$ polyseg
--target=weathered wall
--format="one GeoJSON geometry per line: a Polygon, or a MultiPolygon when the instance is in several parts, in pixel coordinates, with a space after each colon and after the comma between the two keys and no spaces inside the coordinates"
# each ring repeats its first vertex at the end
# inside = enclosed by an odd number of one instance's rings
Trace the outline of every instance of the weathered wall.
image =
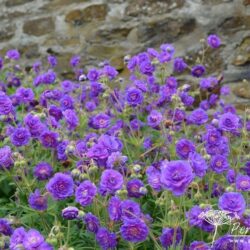
{"type": "MultiPolygon", "coordinates": [[[[45,57],[50,53],[57,54],[60,62],[58,69],[64,71],[71,55],[78,53],[82,55],[84,65],[92,65],[101,60],[111,58],[112,64],[121,70],[123,66],[122,59],[124,55],[138,52],[149,46],[156,47],[165,42],[175,43],[179,55],[188,55],[189,62],[200,49],[198,41],[212,32],[219,34],[223,41],[223,46],[219,50],[219,54],[210,54],[210,60],[213,66],[210,70],[219,72],[225,70],[225,81],[232,83],[238,82],[245,78],[250,80],[250,0],[124,0],[0,0],[0,48],[3,54],[9,48],[18,48],[27,60],[27,65],[32,63],[37,57],[45,57]]],[[[233,92],[243,99],[234,99],[238,102],[250,102],[250,90],[249,83],[243,83],[242,88],[238,87],[233,92]]]]}

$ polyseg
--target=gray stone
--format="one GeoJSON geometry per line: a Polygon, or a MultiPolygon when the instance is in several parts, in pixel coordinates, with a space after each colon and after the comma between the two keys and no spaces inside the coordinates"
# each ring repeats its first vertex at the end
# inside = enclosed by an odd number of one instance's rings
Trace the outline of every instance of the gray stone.
{"type": "Polygon", "coordinates": [[[4,26],[6,27],[2,27],[0,30],[0,42],[8,41],[9,40],[14,36],[15,32],[15,27],[13,26],[4,26]]]}
{"type": "Polygon", "coordinates": [[[35,1],[33,0],[6,0],[5,3],[6,7],[12,7],[17,5],[21,5],[27,3],[35,1]]]}
{"type": "Polygon", "coordinates": [[[53,31],[54,31],[55,25],[52,17],[44,17],[46,18],[42,18],[26,21],[23,26],[23,32],[30,35],[36,36],[40,36],[48,34],[53,31]]]}
{"type": "Polygon", "coordinates": [[[248,99],[250,100],[250,82],[245,81],[245,82],[239,84],[233,88],[233,92],[236,96],[241,98],[248,99]]]}

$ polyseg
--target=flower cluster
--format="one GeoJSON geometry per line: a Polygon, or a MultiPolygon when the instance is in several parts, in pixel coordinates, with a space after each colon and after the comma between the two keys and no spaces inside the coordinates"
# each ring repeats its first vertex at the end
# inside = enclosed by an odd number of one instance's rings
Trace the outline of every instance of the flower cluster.
{"type": "Polygon", "coordinates": [[[193,65],[182,57],[175,57],[175,47],[171,44],[162,44],[158,50],[152,48],[133,56],[126,56],[123,61],[127,68],[126,77],[120,78],[119,72],[107,61],[87,70],[82,70],[81,57],[77,55],[73,56],[69,63],[74,76],[70,79],[61,79],[56,73],[57,58],[53,55],[48,56],[47,63],[36,61],[27,74],[17,64],[21,56],[17,50],[9,50],[4,59],[0,58],[1,65],[0,100],[0,182],[1,186],[0,213],[0,249],[21,249],[34,250],[98,248],[105,249],[180,249],[191,250],[250,249],[250,245],[247,241],[234,243],[225,228],[220,230],[211,218],[207,219],[201,216],[213,209],[223,210],[236,223],[245,227],[250,227],[248,193],[250,189],[250,114],[248,109],[243,117],[236,110],[234,106],[224,101],[224,96],[229,94],[228,86],[222,86],[222,79],[215,74],[208,76],[209,66],[205,61],[205,52],[219,48],[222,42],[217,35],[211,33],[201,47],[202,57],[197,60],[198,64],[193,65]],[[189,73],[188,84],[183,80],[189,73]]]}

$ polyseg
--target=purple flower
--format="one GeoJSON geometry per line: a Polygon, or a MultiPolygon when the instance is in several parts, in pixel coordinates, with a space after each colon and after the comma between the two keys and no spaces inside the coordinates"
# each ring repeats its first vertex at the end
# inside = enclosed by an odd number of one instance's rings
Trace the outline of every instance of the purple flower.
{"type": "Polygon", "coordinates": [[[41,121],[39,117],[30,113],[26,115],[24,119],[24,122],[26,126],[29,130],[30,133],[32,137],[37,138],[41,135],[45,128],[45,126],[41,121]]]}
{"type": "Polygon", "coordinates": [[[100,189],[105,193],[110,193],[112,194],[121,189],[123,184],[123,177],[118,171],[111,169],[107,169],[109,170],[104,170],[101,176],[100,185],[100,189]]]}
{"type": "Polygon", "coordinates": [[[154,128],[158,126],[161,122],[163,118],[162,114],[156,110],[152,110],[148,116],[147,118],[147,122],[150,127],[154,128]]]}
{"type": "Polygon", "coordinates": [[[97,81],[99,79],[100,75],[99,71],[96,69],[93,69],[89,70],[89,71],[87,75],[87,78],[91,81],[97,81]]]}
{"type": "Polygon", "coordinates": [[[237,176],[236,181],[236,188],[238,191],[242,191],[247,192],[245,191],[250,191],[250,177],[246,175],[241,175],[241,174],[237,176]]]}
{"type": "Polygon", "coordinates": [[[128,157],[127,156],[123,156],[120,152],[113,152],[108,158],[106,163],[106,167],[109,168],[116,168],[124,166],[128,159],[128,157]]]}
{"type": "Polygon", "coordinates": [[[62,210],[62,217],[67,220],[72,220],[78,218],[79,211],[78,208],[70,206],[67,207],[62,210]]]}
{"type": "Polygon", "coordinates": [[[16,92],[16,95],[19,100],[20,103],[28,103],[34,100],[34,94],[32,89],[30,88],[19,87],[16,92]]]}
{"type": "Polygon", "coordinates": [[[57,145],[57,159],[61,161],[66,161],[68,158],[66,152],[67,146],[69,145],[69,141],[66,140],[61,142],[57,145]]]}
{"type": "Polygon", "coordinates": [[[142,194],[144,193],[140,192],[140,188],[144,187],[144,185],[142,181],[138,179],[133,179],[128,181],[126,187],[128,192],[128,196],[130,197],[139,198],[142,196],[144,195],[142,194]]]}
{"type": "Polygon", "coordinates": [[[61,88],[63,89],[64,93],[69,93],[73,91],[74,89],[74,83],[72,81],[68,80],[65,80],[61,82],[61,88]]]}
{"type": "Polygon", "coordinates": [[[49,63],[51,67],[55,67],[57,64],[57,58],[54,56],[50,55],[47,57],[48,63],[49,63]]]}
{"type": "Polygon", "coordinates": [[[142,221],[138,219],[134,219],[136,220],[126,220],[123,224],[120,229],[122,238],[127,241],[136,243],[139,242],[145,241],[149,233],[149,230],[146,224],[142,221]]]}
{"type": "Polygon", "coordinates": [[[82,206],[87,206],[91,204],[92,203],[97,191],[96,187],[93,183],[88,180],[82,182],[76,189],[75,193],[76,201],[77,202],[82,206]]]}
{"type": "Polygon", "coordinates": [[[216,86],[218,85],[218,79],[215,77],[209,77],[207,78],[202,78],[200,81],[200,88],[204,90],[211,89],[212,89],[216,86]]]}
{"type": "Polygon", "coordinates": [[[210,246],[206,243],[202,241],[194,241],[190,244],[189,249],[190,250],[211,250],[210,246]]]}
{"type": "Polygon", "coordinates": [[[180,94],[181,100],[185,106],[189,107],[193,105],[194,101],[194,97],[190,95],[186,92],[181,92],[180,94]]]}
{"type": "Polygon", "coordinates": [[[0,218],[0,235],[2,234],[6,236],[8,236],[12,235],[13,231],[12,227],[11,226],[9,221],[3,218],[0,218]]]}
{"type": "Polygon", "coordinates": [[[77,67],[79,65],[80,61],[80,59],[81,59],[79,55],[75,55],[71,58],[70,63],[70,65],[73,67],[77,67]]]}
{"type": "Polygon", "coordinates": [[[166,161],[162,163],[161,170],[161,182],[164,188],[165,188],[171,191],[176,196],[180,196],[184,194],[187,188],[192,181],[193,181],[194,177],[193,171],[190,165],[187,161],[172,161],[168,162],[166,161]]]}
{"type": "Polygon", "coordinates": [[[53,178],[50,179],[46,186],[47,191],[52,195],[53,199],[58,200],[63,200],[73,195],[74,183],[72,177],[66,174],[60,173],[56,173],[53,178]]]}
{"type": "Polygon", "coordinates": [[[94,159],[98,159],[102,160],[103,159],[107,159],[109,156],[109,152],[107,148],[102,144],[101,143],[97,143],[93,145],[87,152],[87,157],[94,159]]]}
{"type": "Polygon", "coordinates": [[[226,177],[229,184],[233,184],[235,182],[236,178],[236,174],[234,169],[229,169],[227,173],[227,176],[226,177]]]}
{"type": "Polygon", "coordinates": [[[210,165],[211,169],[217,173],[219,173],[219,174],[224,172],[225,171],[229,169],[229,165],[228,161],[226,157],[222,155],[214,155],[211,160],[210,165]]]}
{"type": "Polygon", "coordinates": [[[43,181],[41,180],[46,180],[50,178],[51,177],[53,173],[53,169],[51,165],[49,163],[45,162],[41,162],[37,164],[34,168],[33,173],[34,175],[37,179],[43,181]]]}
{"type": "Polygon", "coordinates": [[[116,245],[117,245],[116,234],[114,233],[109,232],[106,228],[102,227],[100,227],[96,235],[96,240],[103,250],[115,249],[116,245]]]}
{"type": "Polygon", "coordinates": [[[212,48],[216,48],[220,47],[221,43],[220,39],[217,35],[213,34],[212,34],[208,36],[207,39],[207,44],[212,48]]]}
{"type": "Polygon", "coordinates": [[[11,135],[11,143],[16,146],[19,147],[27,145],[29,143],[31,135],[30,134],[29,130],[25,129],[27,128],[22,127],[14,129],[13,133],[11,135]]]}
{"type": "Polygon", "coordinates": [[[184,159],[188,159],[189,154],[193,152],[195,152],[195,146],[193,142],[189,140],[185,139],[180,139],[176,144],[176,154],[177,154],[179,158],[184,159]]]}
{"type": "Polygon", "coordinates": [[[6,57],[13,60],[19,60],[20,58],[20,54],[18,50],[14,49],[10,50],[8,50],[6,54],[6,57]]]}
{"type": "Polygon", "coordinates": [[[25,249],[29,250],[33,250],[34,249],[39,248],[40,245],[45,241],[43,236],[36,230],[34,229],[30,229],[26,234],[23,241],[23,246],[24,244],[25,249]]]}
{"type": "Polygon", "coordinates": [[[134,201],[132,200],[123,200],[121,204],[121,216],[122,220],[126,221],[127,220],[132,220],[140,217],[141,212],[140,205],[134,201]]]}
{"type": "Polygon", "coordinates": [[[175,51],[175,49],[173,45],[171,44],[162,44],[160,47],[161,50],[165,52],[167,52],[171,55],[173,55],[175,51]]]}
{"type": "Polygon", "coordinates": [[[89,125],[91,128],[98,129],[103,129],[109,127],[110,123],[110,116],[107,115],[103,113],[99,113],[101,114],[98,114],[92,117],[91,118],[89,121],[89,125]]]}
{"type": "Polygon", "coordinates": [[[13,107],[11,99],[7,96],[4,92],[0,91],[0,115],[9,115],[7,114],[13,113],[14,109],[14,107],[13,107]]]}
{"type": "Polygon", "coordinates": [[[113,67],[109,65],[105,65],[103,69],[103,71],[104,75],[108,76],[110,80],[114,79],[118,74],[118,71],[113,67]]]}
{"type": "Polygon", "coordinates": [[[68,109],[63,112],[64,118],[67,124],[67,128],[71,131],[76,129],[75,128],[79,125],[79,119],[75,111],[70,109],[68,109]]]}
{"type": "Polygon", "coordinates": [[[91,213],[90,212],[85,215],[83,220],[86,225],[86,227],[88,231],[93,233],[97,233],[98,229],[99,229],[100,225],[99,219],[91,213]]]}
{"type": "Polygon", "coordinates": [[[0,149],[0,169],[10,169],[14,162],[12,156],[12,152],[10,147],[9,146],[5,146],[1,148],[0,149]]]}
{"type": "Polygon", "coordinates": [[[233,133],[237,131],[239,127],[240,118],[236,115],[231,113],[232,112],[227,112],[220,116],[219,121],[218,127],[222,130],[224,131],[233,133]]]}
{"type": "Polygon", "coordinates": [[[58,133],[50,131],[45,131],[45,133],[44,131],[40,137],[40,140],[42,144],[45,148],[56,148],[58,144],[58,137],[59,137],[58,133]]]}
{"type": "Polygon", "coordinates": [[[139,69],[142,74],[148,75],[152,75],[155,69],[154,64],[153,66],[149,60],[145,60],[147,61],[143,61],[141,64],[140,62],[139,69]]]}
{"type": "Polygon", "coordinates": [[[202,109],[200,108],[198,108],[191,112],[191,113],[187,118],[189,123],[199,125],[201,125],[207,122],[208,120],[208,116],[206,112],[202,109]]]}
{"type": "Polygon", "coordinates": [[[10,250],[17,250],[19,245],[22,245],[25,237],[26,236],[26,232],[24,228],[22,227],[18,227],[20,228],[16,228],[10,238],[10,250]]]}
{"type": "Polygon", "coordinates": [[[62,110],[73,109],[74,109],[74,102],[71,96],[67,95],[65,95],[61,98],[60,103],[60,105],[62,109],[62,110]]]}
{"type": "Polygon", "coordinates": [[[208,166],[205,160],[200,154],[195,152],[191,152],[189,155],[189,162],[194,171],[195,175],[201,178],[206,174],[206,169],[207,171],[208,166]]]}
{"type": "Polygon", "coordinates": [[[177,228],[163,228],[162,233],[162,235],[160,237],[160,241],[162,246],[167,249],[171,246],[175,246],[179,244],[180,243],[182,239],[182,235],[181,228],[179,227],[177,228]]]}
{"type": "Polygon", "coordinates": [[[55,82],[56,78],[56,73],[54,71],[50,70],[49,71],[44,73],[42,77],[42,82],[45,84],[51,84],[55,82]]]}
{"type": "Polygon", "coordinates": [[[111,197],[109,201],[108,208],[108,212],[110,219],[114,221],[118,221],[121,220],[122,211],[121,208],[121,202],[122,202],[118,197],[114,196],[115,197],[111,197]]]}
{"type": "Polygon", "coordinates": [[[173,64],[173,70],[176,72],[180,73],[184,71],[187,67],[187,65],[183,59],[184,58],[175,58],[173,64]]]}
{"type": "Polygon", "coordinates": [[[141,90],[138,89],[133,87],[129,87],[131,88],[127,89],[126,94],[126,99],[127,103],[131,106],[135,106],[134,107],[139,105],[142,104],[142,103],[144,99],[143,95],[141,91],[141,90]]]}
{"type": "Polygon", "coordinates": [[[42,211],[47,210],[48,205],[48,201],[47,196],[43,195],[42,196],[40,192],[37,188],[35,191],[35,192],[30,194],[29,197],[28,201],[31,208],[36,209],[34,210],[42,211]]]}
{"type": "Polygon", "coordinates": [[[244,212],[246,207],[246,203],[242,194],[241,193],[233,192],[226,192],[228,193],[224,193],[219,199],[218,205],[220,209],[228,211],[235,215],[241,216],[244,212]]]}
{"type": "Polygon", "coordinates": [[[161,190],[161,175],[160,171],[153,166],[149,166],[146,171],[146,172],[148,183],[154,190],[159,191],[161,190]]]}
{"type": "Polygon", "coordinates": [[[205,67],[202,65],[197,65],[193,67],[191,71],[191,72],[193,76],[198,78],[202,76],[205,72],[205,67]]]}

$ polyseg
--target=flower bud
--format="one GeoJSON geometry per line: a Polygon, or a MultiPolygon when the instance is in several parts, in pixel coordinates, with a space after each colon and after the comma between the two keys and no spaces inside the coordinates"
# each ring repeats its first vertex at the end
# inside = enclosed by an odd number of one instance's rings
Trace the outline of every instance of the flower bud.
{"type": "Polygon", "coordinates": [[[72,177],[76,177],[75,178],[80,176],[81,172],[79,169],[73,169],[71,172],[72,177]]]}
{"type": "Polygon", "coordinates": [[[135,164],[133,167],[133,169],[135,172],[139,172],[141,170],[141,166],[139,164],[135,164]]]}
{"type": "Polygon", "coordinates": [[[79,214],[79,212],[78,208],[71,206],[67,207],[62,210],[62,217],[67,220],[72,220],[77,218],[79,214]]]}

